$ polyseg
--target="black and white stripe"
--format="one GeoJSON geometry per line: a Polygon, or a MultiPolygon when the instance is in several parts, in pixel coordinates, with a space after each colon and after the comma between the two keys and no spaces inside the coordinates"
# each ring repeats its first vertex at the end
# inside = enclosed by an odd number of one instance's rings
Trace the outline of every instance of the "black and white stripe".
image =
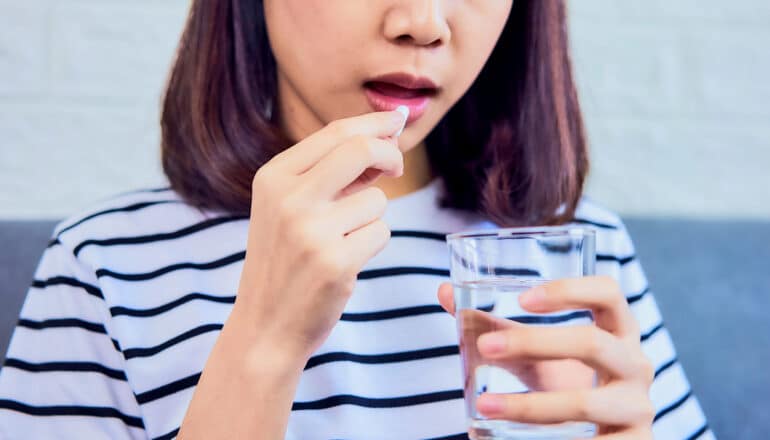
{"type": "MultiPolygon", "coordinates": [[[[244,244],[248,219],[241,216],[202,216],[183,204],[168,187],[126,193],[88,212],[64,221],[56,229],[33,280],[0,379],[0,436],[12,438],[23,432],[60,433],[72,429],[87,429],[112,437],[174,439],[208,354],[234,302],[239,273],[245,257],[244,244]],[[73,384],[69,392],[55,386],[37,394],[31,390],[48,383],[73,384]]],[[[397,438],[466,439],[459,356],[454,320],[436,303],[435,288],[449,277],[445,242],[447,233],[474,227],[429,204],[434,194],[430,188],[390,205],[391,243],[359,273],[356,290],[327,342],[307,361],[294,402],[286,438],[361,438],[382,429],[397,438]]],[[[657,409],[654,426],[656,438],[710,438],[711,434],[689,386],[627,233],[617,216],[589,202],[583,202],[573,223],[597,229],[597,272],[617,278],[640,325],[642,347],[655,366],[655,383],[650,391],[657,409]]],[[[586,318],[586,311],[553,316],[555,322],[586,318]]],[[[515,319],[528,324],[533,319],[524,315],[515,319]]]]}

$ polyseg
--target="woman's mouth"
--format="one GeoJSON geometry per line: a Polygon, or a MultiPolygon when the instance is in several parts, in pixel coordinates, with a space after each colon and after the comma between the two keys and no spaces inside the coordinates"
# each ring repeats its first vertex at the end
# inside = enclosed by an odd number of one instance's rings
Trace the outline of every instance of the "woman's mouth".
{"type": "Polygon", "coordinates": [[[399,73],[376,78],[364,83],[364,90],[370,104],[375,111],[391,111],[400,105],[406,105],[410,111],[407,124],[416,120],[424,114],[431,99],[437,94],[438,90],[433,83],[426,79],[416,78],[409,75],[399,73]]]}

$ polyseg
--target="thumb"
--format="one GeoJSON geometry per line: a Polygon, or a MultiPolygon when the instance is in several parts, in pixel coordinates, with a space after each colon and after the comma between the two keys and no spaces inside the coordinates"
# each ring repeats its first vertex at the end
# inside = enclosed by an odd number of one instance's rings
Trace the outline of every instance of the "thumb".
{"type": "Polygon", "coordinates": [[[440,285],[437,294],[439,302],[444,309],[454,317],[455,307],[453,293],[453,288],[451,283],[445,282],[440,285]]]}

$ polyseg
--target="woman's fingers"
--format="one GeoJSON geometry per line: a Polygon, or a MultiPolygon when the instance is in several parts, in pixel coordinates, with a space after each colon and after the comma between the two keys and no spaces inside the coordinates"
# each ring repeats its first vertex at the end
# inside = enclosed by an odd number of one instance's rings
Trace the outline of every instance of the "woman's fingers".
{"type": "MultiPolygon", "coordinates": [[[[531,392],[519,394],[482,394],[477,401],[478,410],[487,417],[526,423],[552,424],[568,421],[588,421],[600,425],[599,440],[651,439],[651,426],[655,411],[647,393],[653,378],[653,367],[640,348],[638,325],[616,281],[610,277],[594,276],[553,281],[529,290],[520,296],[519,301],[523,309],[536,313],[551,313],[565,310],[588,309],[593,312],[595,324],[574,326],[543,326],[521,325],[494,328],[476,315],[467,315],[472,322],[480,322],[487,326],[479,329],[476,347],[483,363],[506,369],[527,385],[531,392]],[[599,382],[597,387],[593,387],[595,379],[599,382]]],[[[455,308],[450,285],[446,284],[439,287],[438,300],[447,311],[453,312],[455,308]]],[[[457,319],[463,319],[466,310],[456,311],[457,319]]]]}
{"type": "Polygon", "coordinates": [[[591,309],[596,325],[622,338],[637,339],[639,335],[638,323],[632,314],[625,297],[614,279],[606,276],[590,276],[586,277],[552,281],[533,288],[522,294],[519,299],[521,306],[527,310],[538,313],[546,313],[572,309],[591,309]]]}
{"type": "Polygon", "coordinates": [[[345,141],[356,136],[362,136],[374,138],[387,138],[398,132],[404,126],[405,118],[403,114],[396,111],[387,111],[385,112],[374,112],[343,119],[335,120],[290,148],[275,156],[272,161],[274,165],[294,175],[302,174],[313,167],[324,157],[345,141]]]}
{"type": "Polygon", "coordinates": [[[595,369],[606,373],[614,377],[635,380],[646,383],[649,370],[648,361],[641,355],[635,355],[623,341],[604,330],[592,325],[566,326],[555,326],[551,327],[522,325],[508,328],[504,330],[485,333],[478,338],[478,348],[481,355],[485,358],[493,361],[514,363],[563,359],[576,359],[595,369]]]}
{"type": "Polygon", "coordinates": [[[477,400],[477,408],[485,417],[528,423],[548,424],[569,421],[583,421],[612,426],[635,426],[651,424],[654,416],[654,409],[649,401],[646,388],[641,386],[632,386],[617,384],[594,389],[512,394],[499,394],[483,393],[477,400]],[[622,406],[617,404],[623,402],[622,406]]]}
{"type": "Polygon", "coordinates": [[[396,176],[403,172],[403,155],[396,145],[388,141],[365,136],[356,136],[349,139],[326,156],[305,174],[307,188],[315,197],[333,199],[341,191],[353,183],[370,168],[382,171],[387,175],[396,176]]]}
{"type": "Polygon", "coordinates": [[[329,205],[330,214],[327,218],[328,223],[325,229],[330,233],[336,236],[342,236],[358,229],[382,217],[387,205],[388,200],[384,192],[380,189],[376,187],[368,187],[346,197],[340,199],[329,205]]]}
{"type": "Polygon", "coordinates": [[[391,236],[391,232],[387,224],[381,220],[376,220],[348,234],[343,240],[345,246],[341,250],[344,255],[344,259],[349,261],[355,269],[362,267],[385,247],[391,236]]]}
{"type": "Polygon", "coordinates": [[[650,429],[644,428],[638,428],[636,429],[629,429],[618,432],[613,433],[594,437],[594,440],[652,440],[653,438],[652,434],[650,429]]]}
{"type": "Polygon", "coordinates": [[[445,282],[440,285],[437,294],[439,302],[446,312],[450,313],[453,317],[455,314],[455,307],[453,293],[453,288],[451,283],[445,282]]]}

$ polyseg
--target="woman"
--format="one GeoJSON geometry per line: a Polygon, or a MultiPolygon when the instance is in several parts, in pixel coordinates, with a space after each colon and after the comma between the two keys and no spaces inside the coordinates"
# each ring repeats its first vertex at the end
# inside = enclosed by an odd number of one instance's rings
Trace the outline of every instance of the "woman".
{"type": "Polygon", "coordinates": [[[563,1],[293,0],[195,0],[192,6],[162,108],[162,161],[171,188],[122,194],[60,223],[38,267],[0,378],[0,429],[6,438],[435,438],[464,438],[465,424],[454,322],[453,307],[444,234],[461,230],[515,225],[589,223],[598,229],[599,276],[555,282],[521,300],[532,311],[590,307],[597,316],[596,326],[565,330],[553,341],[532,327],[526,335],[509,331],[483,335],[478,342],[488,354],[506,360],[526,352],[582,359],[598,367],[600,387],[583,393],[482,396],[477,405],[488,417],[542,423],[578,420],[596,422],[602,439],[711,438],[703,416],[681,369],[626,231],[617,216],[580,197],[588,165],[583,125],[571,75],[563,1]],[[401,103],[409,109],[408,119],[393,109],[401,103]]]}

